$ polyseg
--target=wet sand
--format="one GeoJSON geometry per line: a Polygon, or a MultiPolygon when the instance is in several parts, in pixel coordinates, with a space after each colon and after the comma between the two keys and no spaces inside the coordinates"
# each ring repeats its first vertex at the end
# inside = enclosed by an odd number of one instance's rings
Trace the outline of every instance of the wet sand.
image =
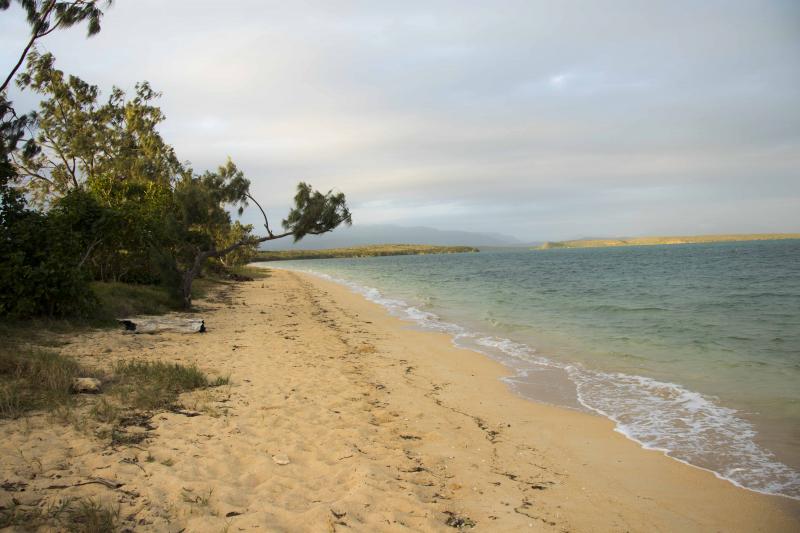
{"type": "Polygon", "coordinates": [[[147,440],[137,446],[112,448],[74,422],[66,424],[45,415],[1,423],[0,506],[12,498],[41,505],[71,496],[89,496],[119,508],[124,528],[158,531],[453,531],[453,526],[482,531],[798,531],[800,506],[796,501],[753,493],[639,446],[614,431],[611,422],[600,417],[524,400],[499,380],[508,370],[479,353],[454,347],[447,335],[418,331],[341,286],[299,273],[272,270],[270,278],[234,285],[226,294],[198,304],[209,331],[204,334],[124,335],[118,331],[99,331],[73,337],[60,350],[91,366],[134,357],[195,363],[211,375],[230,375],[232,385],[183,395],[182,403],[201,416],[161,413],[152,418],[147,440]],[[100,479],[113,483],[82,483],[100,479]]]}

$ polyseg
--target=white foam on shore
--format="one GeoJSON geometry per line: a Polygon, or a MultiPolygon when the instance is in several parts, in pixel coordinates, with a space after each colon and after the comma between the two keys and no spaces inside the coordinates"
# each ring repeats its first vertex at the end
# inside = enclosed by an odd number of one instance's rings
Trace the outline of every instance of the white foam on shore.
{"type": "Polygon", "coordinates": [[[569,364],[541,356],[530,346],[510,339],[484,335],[442,320],[433,313],[419,309],[401,300],[384,296],[379,290],[312,270],[290,269],[305,272],[342,285],[387,309],[393,315],[412,322],[425,329],[450,334],[456,346],[470,348],[507,364],[517,373],[506,381],[520,383],[537,367],[562,369],[577,388],[577,401],[586,408],[615,422],[615,430],[647,449],[660,451],[680,462],[712,472],[718,477],[748,490],[800,500],[800,474],[781,462],[770,452],[755,443],[756,431],[751,423],[737,416],[737,411],[717,404],[714,398],[687,389],[677,384],[655,380],[647,377],[588,369],[579,364],[569,364]]]}

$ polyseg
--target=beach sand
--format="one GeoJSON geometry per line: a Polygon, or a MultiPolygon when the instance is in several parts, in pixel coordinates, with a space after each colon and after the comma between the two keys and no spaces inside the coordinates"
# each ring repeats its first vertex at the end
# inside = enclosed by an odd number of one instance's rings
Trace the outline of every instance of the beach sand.
{"type": "Polygon", "coordinates": [[[452,531],[454,526],[481,531],[800,531],[799,502],[740,489],[708,472],[679,463],[658,452],[646,451],[613,430],[613,424],[605,418],[528,401],[514,394],[499,380],[508,370],[483,355],[454,347],[447,335],[418,331],[343,287],[304,274],[273,270],[268,278],[229,286],[224,293],[197,304],[209,330],[203,334],[131,335],[108,329],[74,336],[60,350],[88,365],[107,367],[112,360],[137,358],[195,363],[210,375],[230,375],[231,385],[182,395],[183,404],[201,416],[161,413],[152,417],[148,440],[136,446],[112,448],[74,420],[66,423],[45,414],[0,423],[0,505],[8,506],[11,499],[43,506],[68,497],[86,496],[119,508],[123,526],[138,531],[452,531]]]}

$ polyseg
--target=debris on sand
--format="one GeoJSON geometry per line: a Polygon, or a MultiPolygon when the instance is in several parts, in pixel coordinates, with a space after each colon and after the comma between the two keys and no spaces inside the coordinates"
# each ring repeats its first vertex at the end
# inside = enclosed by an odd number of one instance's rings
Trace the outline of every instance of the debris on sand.
{"type": "Polygon", "coordinates": [[[449,516],[445,522],[447,526],[459,529],[468,528],[472,528],[476,526],[476,522],[468,517],[459,515],[450,511],[445,511],[445,514],[449,516]]]}

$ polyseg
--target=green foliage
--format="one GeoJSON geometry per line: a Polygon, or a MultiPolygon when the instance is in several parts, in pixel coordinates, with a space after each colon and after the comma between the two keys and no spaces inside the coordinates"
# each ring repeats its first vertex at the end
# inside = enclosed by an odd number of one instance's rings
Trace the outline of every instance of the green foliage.
{"type": "Polygon", "coordinates": [[[295,205],[283,223],[284,229],[290,231],[295,242],[299,241],[305,236],[309,234],[317,235],[331,231],[343,223],[348,225],[352,224],[351,214],[347,206],[344,193],[334,193],[330,191],[324,194],[314,190],[308,183],[300,182],[297,188],[297,192],[294,198],[295,205]]]}
{"type": "MultiPolygon", "coordinates": [[[[45,0],[17,0],[18,4],[25,10],[28,22],[31,26],[31,32],[33,36],[44,36],[58,28],[67,28],[88,20],[88,36],[96,35],[101,30],[100,21],[103,13],[99,6],[101,4],[111,5],[111,1],[100,2],[95,0],[77,0],[67,1],[45,0]]],[[[10,0],[1,0],[0,9],[7,9],[10,4],[10,0]]]]}
{"type": "MultiPolygon", "coordinates": [[[[240,215],[247,204],[250,182],[229,158],[226,163],[218,168],[216,172],[207,171],[199,176],[185,175],[176,183],[174,196],[182,224],[186,229],[188,244],[194,244],[196,248],[205,249],[211,247],[215,248],[229,236],[232,230],[231,217],[226,207],[237,207],[240,215]]],[[[238,230],[243,240],[247,238],[252,227],[239,225],[238,230]]]]}
{"type": "Polygon", "coordinates": [[[228,268],[237,267],[245,265],[253,260],[257,253],[257,245],[252,238],[253,225],[243,225],[238,221],[236,221],[224,228],[214,237],[217,243],[217,247],[224,249],[238,242],[244,242],[247,243],[235,249],[218,259],[222,265],[228,268]]]}
{"type": "MultiPolygon", "coordinates": [[[[4,93],[19,68],[37,40],[46,36],[60,28],[67,28],[88,20],[88,37],[97,34],[101,28],[100,23],[103,13],[100,5],[111,6],[112,0],[101,2],[97,0],[17,0],[18,4],[22,7],[26,14],[28,22],[31,28],[31,37],[23,48],[17,64],[12,68],[0,85],[0,94],[4,93]]],[[[10,0],[0,0],[0,10],[7,10],[10,6],[10,0]]],[[[5,123],[6,117],[4,113],[2,119],[5,123]]]]}
{"type": "Polygon", "coordinates": [[[137,83],[134,97],[129,100],[121,89],[114,87],[105,104],[99,101],[100,90],[75,76],[67,76],[55,67],[55,58],[50,54],[41,55],[34,50],[29,55],[26,71],[19,76],[18,85],[23,89],[30,89],[42,97],[32,125],[36,131],[34,141],[39,150],[34,154],[20,152],[14,153],[14,161],[22,186],[38,206],[46,206],[69,191],[84,187],[91,191],[103,205],[114,207],[120,204],[150,202],[163,209],[170,206],[171,183],[186,171],[175,156],[174,149],[165,142],[156,129],[165,117],[154,102],[161,96],[146,82],[137,83]]]}
{"type": "Polygon", "coordinates": [[[87,193],[107,211],[103,219],[102,235],[91,250],[86,267],[94,279],[143,283],[165,282],[176,286],[177,268],[174,249],[182,236],[172,189],[175,180],[186,172],[175,156],[173,148],[164,142],[156,128],[165,118],[154,102],[160,95],[145,82],[137,84],[134,97],[129,101],[120,89],[114,88],[105,104],[99,101],[99,89],[74,76],[67,76],[55,67],[53,55],[31,51],[27,68],[19,77],[19,85],[43,96],[34,121],[36,151],[22,149],[13,153],[18,185],[39,209],[45,209],[71,195],[87,193]]]}
{"type": "Polygon", "coordinates": [[[86,315],[95,303],[88,285],[88,277],[81,267],[87,237],[71,223],[73,213],[69,210],[56,209],[48,216],[26,208],[24,198],[6,184],[0,183],[0,259],[0,316],[24,317],[38,315],[54,316],[77,315],[86,315]]]}

